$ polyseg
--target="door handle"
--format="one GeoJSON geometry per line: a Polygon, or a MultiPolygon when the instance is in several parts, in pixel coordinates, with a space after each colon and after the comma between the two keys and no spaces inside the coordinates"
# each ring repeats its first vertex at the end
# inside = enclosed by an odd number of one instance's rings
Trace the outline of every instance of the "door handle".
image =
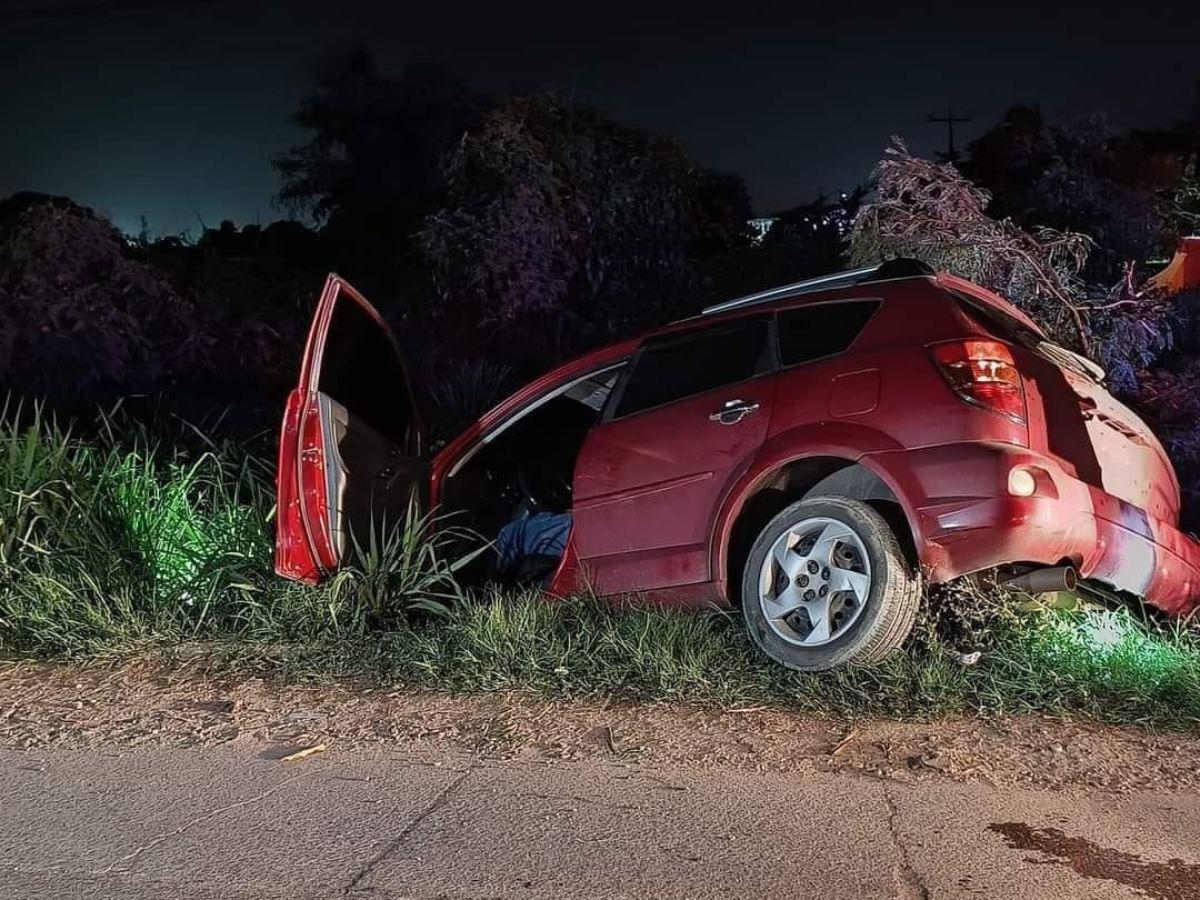
{"type": "Polygon", "coordinates": [[[722,408],[708,415],[710,420],[725,425],[731,425],[736,424],[749,415],[757,411],[760,407],[759,402],[735,399],[724,402],[722,408]]]}

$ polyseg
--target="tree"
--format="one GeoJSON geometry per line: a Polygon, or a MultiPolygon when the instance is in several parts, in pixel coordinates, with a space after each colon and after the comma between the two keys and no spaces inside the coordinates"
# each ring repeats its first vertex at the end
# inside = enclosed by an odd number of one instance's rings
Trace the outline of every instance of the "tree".
{"type": "Polygon", "coordinates": [[[1197,159],[1194,155],[1189,161],[1175,191],[1173,198],[1173,210],[1180,232],[1195,234],[1200,228],[1200,174],[1197,170],[1197,159]]]}
{"type": "Polygon", "coordinates": [[[762,234],[744,234],[730,247],[728,252],[714,259],[710,266],[717,296],[724,298],[742,295],[806,278],[846,269],[847,248],[846,241],[852,222],[867,191],[860,186],[832,201],[823,195],[769,217],[770,227],[762,234]]]}
{"type": "Polygon", "coordinates": [[[989,214],[996,218],[1013,217],[1021,218],[1028,211],[1035,184],[1055,159],[1055,142],[1049,126],[1038,107],[1018,104],[1007,110],[1001,120],[968,145],[967,154],[960,167],[961,172],[990,193],[989,214]]]}
{"type": "Polygon", "coordinates": [[[1090,350],[1089,332],[1080,309],[1083,298],[1079,277],[1093,242],[1084,235],[1041,227],[1028,232],[1009,219],[995,220],[986,214],[991,196],[959,173],[953,165],[914,158],[900,139],[896,137],[875,170],[876,196],[864,204],[853,225],[850,241],[852,262],[865,265],[896,256],[914,257],[998,291],[1024,308],[1062,343],[1090,350]]]}
{"type": "Polygon", "coordinates": [[[1017,106],[1010,108],[1000,122],[969,145],[962,171],[992,196],[987,212],[995,219],[1011,218],[1024,228],[1048,227],[1085,234],[1095,242],[1085,275],[1109,283],[1119,278],[1125,261],[1159,255],[1172,241],[1169,196],[1185,162],[1187,141],[1183,128],[1116,132],[1101,115],[1084,116],[1062,125],[1051,125],[1036,107],[1017,106]]]}
{"type": "Polygon", "coordinates": [[[154,390],[193,365],[202,364],[210,342],[196,325],[196,310],[161,271],[135,258],[123,237],[110,223],[66,199],[34,194],[17,194],[0,204],[0,379],[7,388],[50,397],[68,406],[110,394],[154,390]]]}
{"type": "Polygon", "coordinates": [[[500,338],[494,343],[502,352],[540,357],[540,367],[567,351],[698,309],[706,299],[705,260],[729,246],[744,229],[749,207],[740,180],[707,172],[692,162],[678,144],[615,121],[594,109],[562,103],[550,96],[516,97],[486,114],[477,130],[464,136],[446,164],[447,203],[427,217],[417,237],[433,277],[442,313],[463,324],[477,323],[500,338]]]}
{"type": "Polygon", "coordinates": [[[273,164],[284,180],[278,199],[286,209],[309,216],[324,227],[325,240],[346,272],[385,291],[394,290],[398,267],[403,265],[413,230],[439,201],[445,187],[443,159],[477,119],[486,105],[440,69],[430,66],[410,66],[396,79],[380,75],[368,50],[355,48],[329,59],[319,71],[315,89],[302,100],[293,121],[311,133],[311,139],[275,157],[273,164]]]}

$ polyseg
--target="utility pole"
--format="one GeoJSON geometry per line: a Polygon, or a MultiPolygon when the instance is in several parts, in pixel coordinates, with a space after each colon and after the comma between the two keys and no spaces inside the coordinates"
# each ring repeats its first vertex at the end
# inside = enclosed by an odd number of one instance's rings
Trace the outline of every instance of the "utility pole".
{"type": "Polygon", "coordinates": [[[944,116],[929,115],[927,120],[931,123],[945,123],[947,127],[947,135],[948,141],[946,154],[939,154],[943,161],[953,163],[957,162],[959,154],[955,147],[954,138],[954,124],[959,123],[966,123],[972,120],[972,116],[955,116],[952,110],[948,108],[944,116]]]}

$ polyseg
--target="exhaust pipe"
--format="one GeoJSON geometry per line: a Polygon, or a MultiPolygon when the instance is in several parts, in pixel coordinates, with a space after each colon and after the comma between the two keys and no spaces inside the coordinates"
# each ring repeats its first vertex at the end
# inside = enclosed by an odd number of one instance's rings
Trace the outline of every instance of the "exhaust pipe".
{"type": "Polygon", "coordinates": [[[1059,591],[1074,591],[1078,583],[1077,571],[1071,566],[1034,569],[1000,583],[1002,587],[1024,591],[1033,594],[1047,593],[1059,591]]]}

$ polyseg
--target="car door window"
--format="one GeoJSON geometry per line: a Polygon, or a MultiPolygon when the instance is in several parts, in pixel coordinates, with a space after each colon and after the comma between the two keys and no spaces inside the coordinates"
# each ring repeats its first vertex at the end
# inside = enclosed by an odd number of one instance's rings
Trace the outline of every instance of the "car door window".
{"type": "Polygon", "coordinates": [[[342,405],[355,417],[399,446],[404,446],[413,415],[411,407],[397,398],[406,398],[409,381],[397,349],[385,328],[361,305],[348,296],[337,302],[325,336],[317,389],[342,405]]]}
{"type": "Polygon", "coordinates": [[[612,418],[620,418],[748,379],[770,371],[774,365],[774,355],[769,338],[770,324],[767,318],[753,318],[681,335],[670,335],[646,341],[616,402],[612,418]]]}
{"type": "Polygon", "coordinates": [[[878,299],[801,306],[781,311],[778,315],[780,361],[783,366],[790,366],[834,355],[845,351],[853,343],[880,305],[878,299]]]}

